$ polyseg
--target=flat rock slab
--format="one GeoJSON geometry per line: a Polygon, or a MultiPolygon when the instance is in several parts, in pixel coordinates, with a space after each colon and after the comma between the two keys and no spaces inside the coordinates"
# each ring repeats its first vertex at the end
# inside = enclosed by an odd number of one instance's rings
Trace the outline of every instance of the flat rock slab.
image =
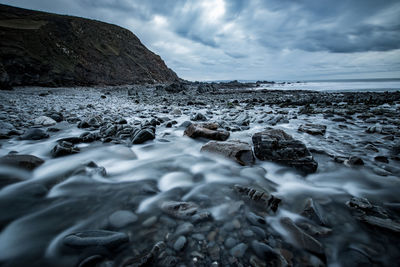
{"type": "Polygon", "coordinates": [[[44,160],[35,156],[31,155],[24,155],[10,154],[0,158],[0,164],[8,165],[11,166],[28,170],[32,170],[44,163],[44,160]]]}
{"type": "Polygon", "coordinates": [[[82,248],[96,246],[96,247],[100,246],[108,249],[112,249],[116,248],[125,243],[129,242],[129,238],[126,234],[118,232],[109,231],[101,230],[91,230],[87,231],[79,232],[65,236],[63,241],[65,245],[76,248],[82,248]]]}
{"type": "Polygon", "coordinates": [[[307,133],[311,135],[325,135],[327,127],[326,125],[314,124],[303,124],[299,126],[298,130],[299,132],[303,132],[307,133]]]}
{"type": "Polygon", "coordinates": [[[263,160],[270,161],[296,168],[298,170],[306,174],[313,173],[317,170],[318,164],[313,158],[310,152],[304,144],[300,141],[295,139],[282,130],[278,129],[268,128],[265,131],[256,133],[252,137],[255,155],[258,159],[263,160]]]}
{"type": "Polygon", "coordinates": [[[192,138],[204,138],[212,140],[221,141],[225,141],[229,138],[230,134],[230,133],[224,130],[215,130],[209,129],[201,125],[195,124],[190,124],[192,125],[188,126],[184,132],[184,136],[185,135],[192,138]]]}
{"type": "Polygon", "coordinates": [[[255,161],[252,150],[250,144],[236,140],[220,142],[215,141],[211,141],[206,144],[201,148],[201,152],[206,152],[220,155],[235,161],[242,165],[252,165],[255,161]]]}

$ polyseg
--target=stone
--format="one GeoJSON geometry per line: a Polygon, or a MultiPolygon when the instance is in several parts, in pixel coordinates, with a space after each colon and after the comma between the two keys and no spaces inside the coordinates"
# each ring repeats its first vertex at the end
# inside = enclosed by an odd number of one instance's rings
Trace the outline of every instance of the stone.
{"type": "Polygon", "coordinates": [[[241,165],[252,165],[255,161],[252,150],[251,146],[247,143],[236,140],[230,140],[232,141],[219,142],[215,141],[211,141],[206,144],[201,148],[201,152],[206,152],[215,154],[223,156],[237,162],[241,165]]]}
{"type": "Polygon", "coordinates": [[[186,244],[187,240],[185,236],[179,236],[175,242],[173,246],[174,250],[179,251],[181,251],[184,247],[186,244]]]}
{"type": "Polygon", "coordinates": [[[243,257],[248,247],[249,246],[243,243],[241,243],[230,249],[230,254],[234,257],[239,258],[243,257]]]}
{"type": "Polygon", "coordinates": [[[49,134],[44,131],[43,129],[39,128],[32,128],[28,130],[22,135],[20,137],[21,140],[40,140],[45,139],[49,137],[49,134]]]}
{"type": "Polygon", "coordinates": [[[51,118],[46,116],[41,116],[39,117],[34,120],[34,124],[37,125],[48,127],[46,126],[52,126],[56,124],[57,122],[51,118]]]}
{"type": "Polygon", "coordinates": [[[141,144],[147,141],[155,139],[155,132],[153,131],[149,128],[145,128],[137,132],[132,139],[132,143],[135,144],[141,144]]]}
{"type": "Polygon", "coordinates": [[[304,144],[300,141],[296,140],[285,132],[279,129],[267,128],[266,131],[255,133],[252,137],[254,148],[254,152],[257,158],[261,160],[266,160],[292,167],[306,174],[313,173],[317,171],[318,163],[313,158],[310,152],[304,144]]]}
{"type": "Polygon", "coordinates": [[[306,233],[301,230],[290,218],[285,217],[280,220],[282,226],[290,235],[294,243],[294,245],[298,247],[319,255],[323,255],[324,253],[324,249],[321,243],[306,233]]]}
{"type": "Polygon", "coordinates": [[[30,171],[36,168],[44,163],[44,160],[35,156],[31,155],[26,155],[10,154],[0,158],[0,164],[2,164],[12,166],[19,168],[25,169],[30,171]]]}
{"type": "Polygon", "coordinates": [[[233,247],[237,244],[237,240],[231,237],[228,237],[224,242],[225,247],[227,247],[229,249],[233,247]]]}
{"type": "Polygon", "coordinates": [[[0,139],[6,139],[15,134],[19,134],[19,133],[11,123],[0,121],[0,139]]]}
{"type": "Polygon", "coordinates": [[[150,227],[154,225],[157,221],[157,216],[152,216],[146,219],[146,220],[142,222],[142,226],[145,227],[150,227]]]}
{"type": "Polygon", "coordinates": [[[320,206],[316,203],[314,202],[312,198],[310,198],[306,200],[306,203],[302,213],[300,214],[303,216],[311,220],[320,225],[326,225],[326,223],[324,218],[322,215],[320,206]]]}
{"type": "Polygon", "coordinates": [[[234,186],[234,190],[239,194],[247,198],[248,198],[258,204],[262,205],[265,209],[266,210],[271,210],[274,212],[276,212],[281,201],[282,200],[269,193],[265,191],[258,190],[254,188],[244,186],[237,184],[235,185],[234,186]]]}
{"type": "Polygon", "coordinates": [[[184,235],[188,234],[192,232],[194,228],[193,224],[186,222],[178,226],[175,232],[175,236],[184,235]]]}
{"type": "Polygon", "coordinates": [[[374,160],[378,162],[387,163],[389,163],[388,157],[384,156],[378,156],[374,157],[374,160]]]}
{"type": "Polygon", "coordinates": [[[121,228],[126,226],[137,221],[138,220],[138,216],[132,212],[128,210],[120,210],[113,213],[109,216],[109,222],[111,227],[116,228],[121,228]]]}
{"type": "Polygon", "coordinates": [[[189,202],[166,201],[165,201],[160,206],[161,210],[172,217],[179,219],[189,219],[194,215],[196,214],[198,210],[198,206],[196,204],[189,202]]]}
{"type": "Polygon", "coordinates": [[[204,138],[212,140],[221,141],[225,141],[229,138],[230,134],[230,133],[224,130],[211,130],[196,124],[190,124],[192,125],[188,126],[184,132],[184,136],[185,135],[192,138],[204,138]]]}
{"type": "Polygon", "coordinates": [[[255,240],[254,239],[251,243],[251,247],[252,249],[255,253],[258,258],[261,259],[265,260],[273,258],[277,258],[277,254],[273,249],[273,248],[266,244],[255,240]]]}
{"type": "Polygon", "coordinates": [[[52,149],[52,156],[55,158],[70,155],[75,154],[80,152],[80,150],[79,148],[74,146],[73,144],[66,141],[63,141],[58,144],[52,149]]]}
{"type": "Polygon", "coordinates": [[[357,165],[359,166],[364,165],[364,162],[360,157],[356,156],[350,156],[348,160],[347,159],[347,164],[352,165],[357,165]]]}
{"type": "Polygon", "coordinates": [[[104,247],[111,250],[115,249],[124,244],[129,242],[129,238],[126,234],[118,232],[109,231],[103,230],[89,230],[87,231],[77,232],[68,235],[64,237],[63,242],[67,246],[75,248],[80,249],[88,247],[104,247]]]}
{"type": "Polygon", "coordinates": [[[259,216],[252,212],[248,212],[247,214],[246,212],[246,218],[251,224],[255,225],[259,225],[261,226],[266,224],[266,222],[264,218],[260,216],[259,216]]]}
{"type": "Polygon", "coordinates": [[[326,125],[314,124],[306,123],[308,124],[303,124],[299,126],[298,131],[307,133],[311,135],[325,135],[327,127],[326,125]]]}
{"type": "Polygon", "coordinates": [[[169,93],[179,93],[183,91],[186,91],[187,89],[186,85],[182,83],[178,82],[173,82],[165,87],[164,90],[169,93]]]}
{"type": "Polygon", "coordinates": [[[205,115],[201,113],[198,113],[192,117],[191,118],[192,121],[207,121],[207,119],[205,115]]]}

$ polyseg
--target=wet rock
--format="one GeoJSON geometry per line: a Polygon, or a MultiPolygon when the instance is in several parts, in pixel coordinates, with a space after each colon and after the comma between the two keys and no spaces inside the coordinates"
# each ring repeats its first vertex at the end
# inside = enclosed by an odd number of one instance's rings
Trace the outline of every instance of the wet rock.
{"type": "Polygon", "coordinates": [[[231,140],[233,141],[229,141],[221,142],[211,141],[206,144],[201,148],[201,152],[205,152],[217,154],[233,160],[237,162],[242,165],[250,165],[254,163],[254,158],[251,146],[247,143],[236,140],[231,140]]]}
{"type": "Polygon", "coordinates": [[[307,133],[313,135],[325,135],[327,127],[328,126],[317,124],[303,124],[299,126],[298,131],[307,133]]]}
{"type": "Polygon", "coordinates": [[[364,162],[360,157],[356,156],[350,156],[346,163],[349,165],[357,165],[359,166],[364,165],[364,162]]]}
{"type": "Polygon", "coordinates": [[[187,89],[186,85],[182,83],[178,82],[173,82],[164,88],[165,91],[169,93],[179,93],[183,91],[186,91],[187,89]]]}
{"type": "Polygon", "coordinates": [[[209,92],[215,91],[215,86],[214,88],[213,84],[200,84],[197,88],[197,93],[202,94],[209,92]]]}
{"type": "Polygon", "coordinates": [[[207,119],[205,115],[201,113],[197,113],[195,116],[191,117],[191,120],[194,121],[207,121],[207,119]]]}
{"type": "Polygon", "coordinates": [[[196,214],[198,210],[198,206],[196,204],[189,202],[188,202],[167,201],[162,203],[160,207],[162,211],[171,216],[175,218],[182,219],[189,219],[194,215],[196,214]]]}
{"type": "Polygon", "coordinates": [[[352,209],[354,215],[357,219],[370,225],[385,229],[396,233],[400,233],[400,223],[395,221],[394,219],[390,217],[388,212],[383,208],[379,206],[371,204],[366,198],[361,198],[353,197],[345,204],[352,209]]]}
{"type": "Polygon", "coordinates": [[[246,187],[241,185],[236,184],[235,186],[234,184],[234,190],[241,195],[246,197],[253,201],[262,205],[265,209],[265,210],[269,210],[269,209],[275,212],[277,211],[279,204],[282,200],[269,193],[265,191],[258,190],[254,188],[250,187],[246,187]]]}
{"type": "Polygon", "coordinates": [[[184,235],[188,234],[192,232],[194,228],[193,224],[187,222],[185,223],[184,223],[178,226],[175,232],[175,236],[184,235]]]}
{"type": "Polygon", "coordinates": [[[157,216],[152,216],[150,217],[144,221],[142,222],[142,226],[146,227],[150,227],[154,225],[157,221],[157,216]]]}
{"type": "Polygon", "coordinates": [[[100,127],[103,121],[101,117],[97,116],[94,117],[88,118],[87,118],[78,123],[78,128],[90,128],[88,127],[98,128],[100,127]]]}
{"type": "Polygon", "coordinates": [[[313,201],[314,200],[310,198],[308,199],[307,200],[305,206],[301,215],[311,220],[320,225],[326,225],[326,223],[324,217],[322,216],[321,209],[319,205],[313,201]]]}
{"type": "Polygon", "coordinates": [[[174,250],[179,251],[181,251],[184,247],[186,244],[187,240],[185,236],[179,236],[175,242],[173,246],[174,250]]]}
{"type": "Polygon", "coordinates": [[[16,129],[11,123],[0,121],[0,139],[5,139],[9,138],[13,135],[19,135],[20,133],[20,132],[16,130],[16,129]]]}
{"type": "Polygon", "coordinates": [[[39,117],[34,120],[34,124],[37,125],[44,126],[48,127],[46,126],[52,126],[56,124],[56,121],[49,117],[45,116],[41,116],[39,117]]]}
{"type": "Polygon", "coordinates": [[[273,250],[273,248],[268,245],[264,243],[253,240],[251,243],[251,247],[252,249],[255,253],[258,258],[266,260],[269,259],[278,258],[278,257],[277,253],[273,250]]]}
{"type": "Polygon", "coordinates": [[[256,225],[261,225],[261,226],[266,224],[266,222],[264,218],[252,212],[248,212],[247,214],[246,212],[246,218],[251,224],[256,225]]]}
{"type": "Polygon", "coordinates": [[[376,156],[374,159],[375,161],[385,163],[389,163],[388,157],[384,156],[376,156]]]}
{"type": "Polygon", "coordinates": [[[0,164],[2,164],[24,169],[28,170],[32,170],[41,165],[44,163],[44,160],[32,155],[26,155],[10,154],[0,158],[0,164]]]}
{"type": "Polygon", "coordinates": [[[284,116],[280,114],[275,116],[274,116],[268,119],[267,122],[269,125],[274,126],[281,123],[289,123],[289,119],[288,121],[287,117],[284,116]]]}
{"type": "Polygon", "coordinates": [[[79,138],[80,138],[82,142],[86,143],[90,143],[95,141],[100,139],[99,138],[99,137],[97,133],[91,132],[85,132],[81,134],[79,138]]]}
{"type": "Polygon", "coordinates": [[[224,130],[211,130],[196,124],[190,124],[192,125],[188,126],[184,132],[184,136],[185,135],[192,138],[204,138],[212,140],[221,141],[225,141],[229,138],[230,134],[230,133],[224,130]]]}
{"type": "Polygon", "coordinates": [[[231,237],[228,237],[224,242],[225,247],[229,248],[228,249],[233,247],[237,244],[237,240],[231,237]]]}
{"type": "Polygon", "coordinates": [[[74,146],[73,144],[66,141],[63,141],[58,144],[52,149],[52,156],[55,158],[70,155],[75,154],[80,152],[79,148],[74,146]]]}
{"type": "Polygon", "coordinates": [[[111,250],[117,248],[122,245],[129,242],[129,239],[127,235],[123,233],[101,230],[91,230],[87,231],[79,232],[71,234],[64,237],[63,242],[67,246],[75,248],[80,249],[88,247],[104,247],[111,250]]]}
{"type": "Polygon", "coordinates": [[[238,258],[239,258],[243,257],[248,247],[249,246],[243,243],[240,243],[234,247],[229,251],[232,256],[238,258]]]}
{"type": "Polygon", "coordinates": [[[150,128],[146,128],[139,131],[133,136],[132,141],[133,144],[141,144],[147,141],[155,139],[155,128],[154,130],[150,128]]]}
{"type": "Polygon", "coordinates": [[[309,235],[304,232],[298,227],[295,225],[293,221],[289,218],[282,218],[280,221],[283,228],[287,231],[288,231],[295,245],[300,248],[309,251],[318,255],[323,255],[324,253],[324,249],[321,243],[309,235]]]}
{"type": "Polygon", "coordinates": [[[254,146],[254,152],[257,158],[261,160],[266,160],[293,167],[307,174],[314,173],[317,169],[318,165],[305,145],[300,141],[294,139],[282,130],[269,128],[262,132],[255,133],[252,138],[254,146]]]}
{"type": "Polygon", "coordinates": [[[139,217],[132,212],[128,210],[120,210],[115,212],[109,216],[109,222],[111,227],[116,228],[121,228],[126,226],[137,221],[139,217]]]}
{"type": "Polygon", "coordinates": [[[64,120],[64,117],[62,113],[61,112],[51,111],[46,113],[46,116],[52,119],[57,122],[60,122],[64,120]]]}
{"type": "Polygon", "coordinates": [[[38,140],[45,139],[49,137],[49,134],[44,131],[43,129],[39,128],[32,128],[28,130],[22,135],[20,137],[21,140],[38,140]]]}

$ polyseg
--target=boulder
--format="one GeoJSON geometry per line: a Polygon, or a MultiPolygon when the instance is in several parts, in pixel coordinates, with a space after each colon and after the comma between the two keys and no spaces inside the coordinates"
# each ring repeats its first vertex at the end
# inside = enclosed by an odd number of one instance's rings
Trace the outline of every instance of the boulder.
{"type": "Polygon", "coordinates": [[[17,131],[13,125],[7,122],[4,122],[0,121],[0,139],[5,139],[9,138],[13,135],[16,134],[20,134],[19,131],[17,131]]]}
{"type": "Polygon", "coordinates": [[[230,140],[232,141],[219,142],[215,141],[211,141],[206,144],[201,148],[201,152],[207,152],[217,154],[233,160],[242,165],[250,165],[254,163],[254,158],[251,146],[247,143],[236,140],[230,140]]]}
{"type": "Polygon", "coordinates": [[[326,132],[327,126],[318,124],[303,124],[299,126],[298,130],[299,132],[303,132],[307,133],[311,135],[324,135],[326,132]]]}
{"type": "Polygon", "coordinates": [[[212,130],[205,127],[201,125],[195,124],[190,124],[192,125],[188,126],[184,132],[184,136],[185,135],[192,138],[204,138],[212,140],[222,141],[226,141],[229,137],[230,133],[224,130],[212,130]]]}
{"type": "Polygon", "coordinates": [[[265,160],[274,162],[292,167],[306,174],[313,173],[317,170],[318,164],[313,158],[310,152],[304,144],[300,141],[295,139],[282,130],[278,129],[268,128],[265,131],[256,133],[252,137],[254,148],[254,152],[256,157],[261,160],[265,160]]]}
{"type": "Polygon", "coordinates": [[[70,155],[74,154],[79,153],[80,149],[79,148],[74,146],[75,145],[71,143],[66,141],[63,141],[58,144],[52,149],[52,156],[55,158],[70,155]]]}
{"type": "Polygon", "coordinates": [[[146,129],[142,129],[136,132],[132,139],[132,143],[135,144],[141,144],[147,141],[155,139],[155,129],[154,132],[152,128],[144,128],[146,129]]]}

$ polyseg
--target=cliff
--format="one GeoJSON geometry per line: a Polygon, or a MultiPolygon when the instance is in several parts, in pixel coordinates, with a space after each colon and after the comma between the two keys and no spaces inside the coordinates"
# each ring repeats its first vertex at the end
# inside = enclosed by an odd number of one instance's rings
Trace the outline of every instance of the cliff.
{"type": "Polygon", "coordinates": [[[22,9],[4,5],[0,5],[0,87],[29,85],[50,86],[99,85],[113,85],[137,83],[163,83],[178,80],[177,75],[170,69],[166,65],[160,57],[147,49],[133,33],[128,30],[115,25],[87,19],[22,9]]]}

